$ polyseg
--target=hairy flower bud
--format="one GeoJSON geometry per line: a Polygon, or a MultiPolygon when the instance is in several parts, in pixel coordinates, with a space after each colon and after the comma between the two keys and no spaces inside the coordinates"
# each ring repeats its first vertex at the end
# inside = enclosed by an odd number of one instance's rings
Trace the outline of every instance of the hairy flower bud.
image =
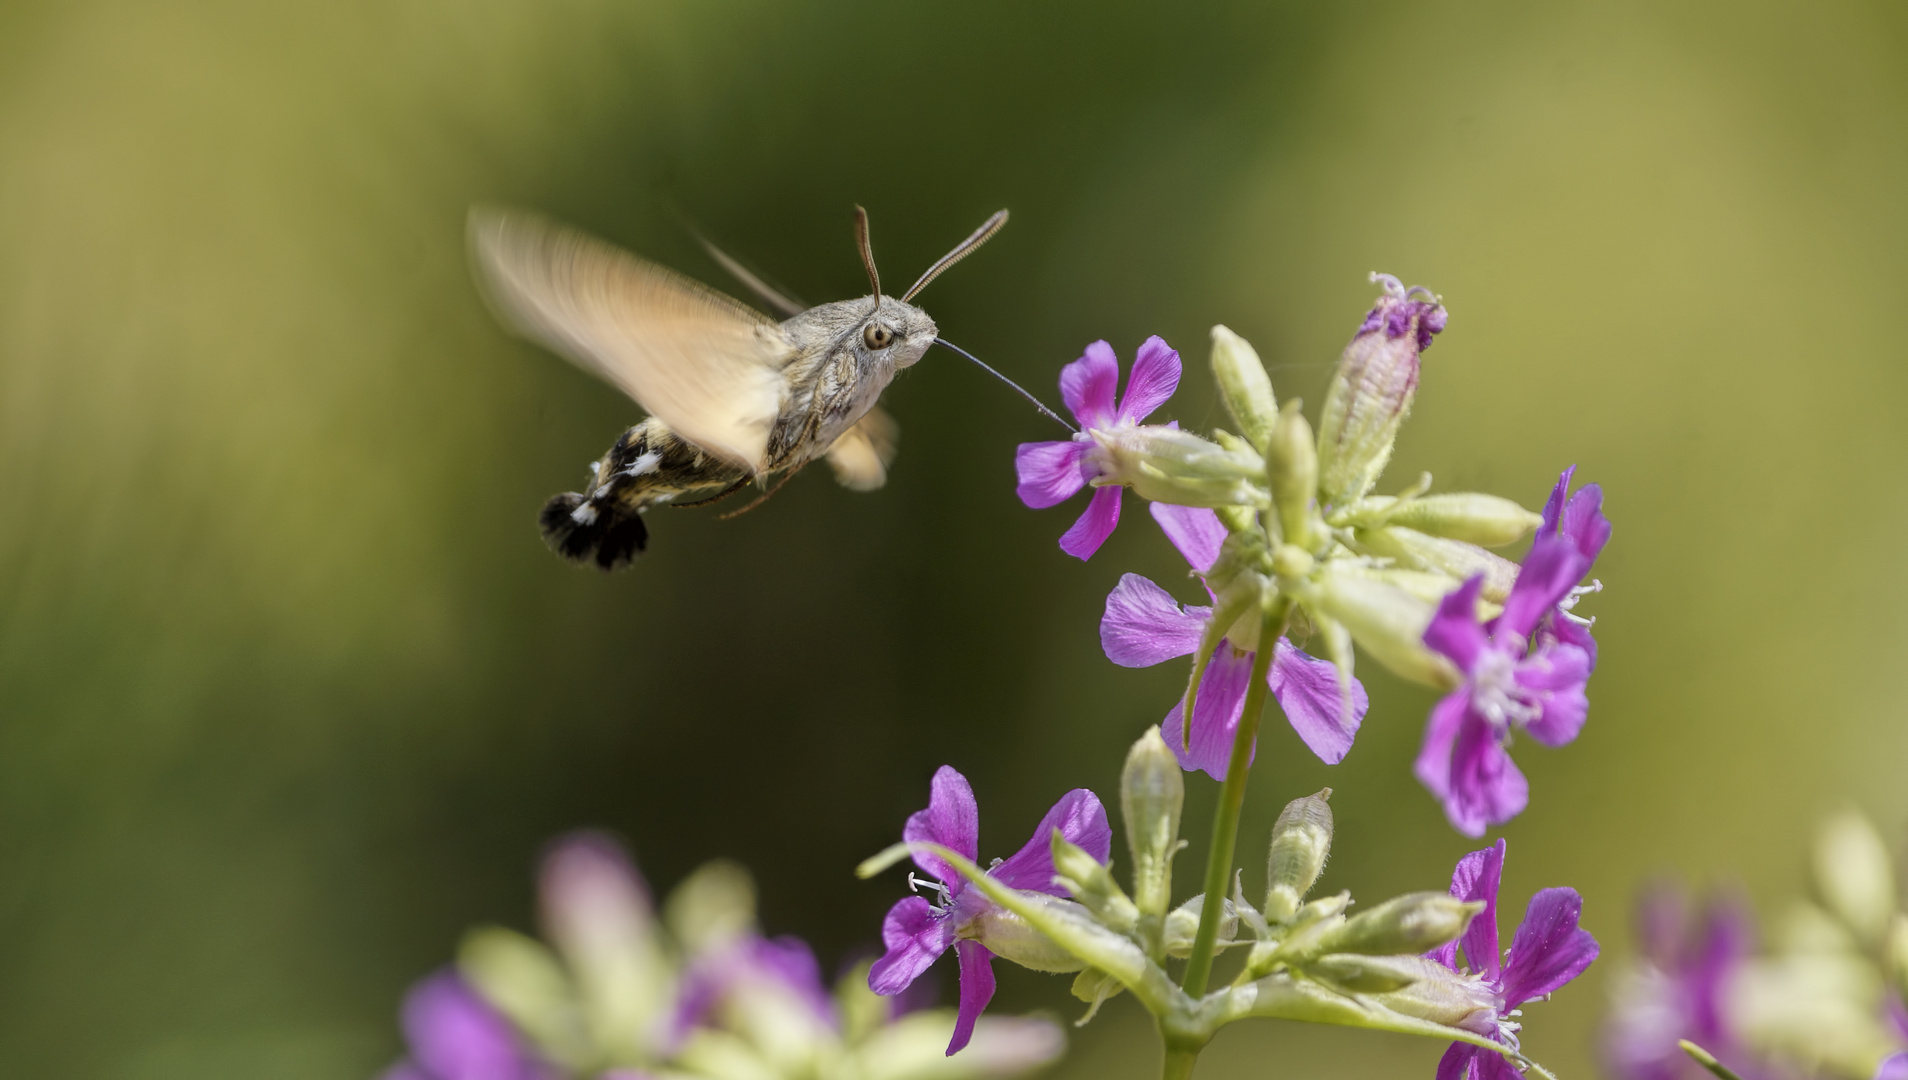
{"type": "Polygon", "coordinates": [[[1433,961],[1422,958],[1393,957],[1395,961],[1416,960],[1419,977],[1409,985],[1377,996],[1376,1001],[1395,1012],[1489,1036],[1497,1035],[1499,998],[1495,989],[1477,976],[1460,974],[1433,961]]]}
{"type": "Polygon", "coordinates": [[[1133,900],[1141,914],[1163,916],[1169,906],[1172,886],[1172,862],[1180,844],[1178,832],[1184,797],[1184,777],[1177,759],[1165,743],[1157,726],[1149,726],[1129,751],[1121,776],[1121,805],[1133,868],[1132,872],[1133,900]]]}
{"type": "Polygon", "coordinates": [[[1114,880],[1108,868],[1083,849],[1067,840],[1058,827],[1051,833],[1051,849],[1058,882],[1103,924],[1122,933],[1128,933],[1136,926],[1140,912],[1114,880]]]}
{"type": "MultiPolygon", "coordinates": [[[[1395,525],[1356,529],[1354,535],[1357,546],[1367,553],[1390,559],[1399,567],[1433,573],[1461,582],[1476,574],[1484,574],[1482,596],[1494,603],[1501,603],[1507,598],[1518,573],[1518,565],[1471,542],[1430,536],[1412,529],[1395,525]]],[[[1449,591],[1452,586],[1440,586],[1439,593],[1449,591]]]]}
{"type": "Polygon", "coordinates": [[[1897,908],[1892,862],[1886,844],[1866,817],[1849,809],[1826,820],[1818,832],[1815,850],[1815,868],[1818,887],[1827,906],[1868,946],[1881,944],[1897,908]]]}
{"type": "MultiPolygon", "coordinates": [[[[997,906],[990,905],[969,923],[966,934],[1000,957],[1031,970],[1054,973],[1078,972],[1089,965],[1043,934],[1019,915],[997,906]]],[[[1078,918],[1087,918],[1079,905],[1038,893],[1022,893],[1031,902],[1049,906],[1062,905],[1078,918]]]]}
{"type": "Polygon", "coordinates": [[[1458,675],[1447,660],[1424,647],[1422,638],[1434,611],[1434,603],[1393,583],[1333,560],[1301,591],[1299,598],[1305,605],[1338,624],[1377,661],[1400,676],[1442,690],[1457,685],[1458,675]]]}
{"type": "Polygon", "coordinates": [[[1310,427],[1299,410],[1300,401],[1287,402],[1267,447],[1267,474],[1285,541],[1308,549],[1314,541],[1313,515],[1318,489],[1318,460],[1310,427]]]}
{"type": "Polygon", "coordinates": [[[1442,493],[1405,500],[1385,516],[1389,524],[1407,527],[1428,535],[1490,547],[1504,546],[1520,540],[1541,524],[1543,518],[1509,499],[1478,493],[1442,493]]]}
{"type": "Polygon", "coordinates": [[[1293,919],[1303,898],[1315,883],[1328,857],[1333,835],[1333,816],[1328,803],[1332,789],[1326,788],[1316,794],[1291,801],[1280,814],[1273,827],[1268,862],[1268,891],[1263,913],[1270,923],[1285,923],[1293,919]]]}
{"type": "Polygon", "coordinates": [[[1248,441],[1262,453],[1266,451],[1268,441],[1278,420],[1278,406],[1268,374],[1257,353],[1250,344],[1223,325],[1215,325],[1211,332],[1213,346],[1211,364],[1223,400],[1229,412],[1248,441]]]}
{"type": "Polygon", "coordinates": [[[1342,506],[1369,493],[1388,461],[1401,424],[1410,410],[1419,378],[1420,354],[1446,325],[1446,311],[1435,300],[1414,298],[1425,290],[1404,288],[1396,278],[1376,273],[1371,278],[1386,290],[1344,351],[1332,381],[1321,416],[1318,452],[1322,495],[1329,505],[1342,506]]]}
{"type": "Polygon", "coordinates": [[[1145,499],[1177,505],[1209,508],[1233,505],[1263,506],[1269,497],[1261,487],[1264,461],[1248,447],[1228,448],[1190,432],[1156,424],[1093,429],[1085,434],[1094,444],[1088,456],[1100,475],[1097,484],[1127,484],[1145,499]]]}
{"type": "Polygon", "coordinates": [[[1320,940],[1318,952],[1388,955],[1420,953],[1457,939],[1485,904],[1460,901],[1446,893],[1426,891],[1406,894],[1392,899],[1350,918],[1320,940]]]}
{"type": "Polygon", "coordinates": [[[1350,954],[1332,954],[1308,962],[1300,969],[1303,975],[1343,993],[1379,993],[1396,992],[1424,978],[1426,962],[1415,956],[1373,956],[1350,954]]]}

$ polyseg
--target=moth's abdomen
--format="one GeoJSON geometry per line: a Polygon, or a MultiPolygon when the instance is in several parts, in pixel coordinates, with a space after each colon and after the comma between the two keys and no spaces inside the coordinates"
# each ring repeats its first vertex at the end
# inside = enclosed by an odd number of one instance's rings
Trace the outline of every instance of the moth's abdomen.
{"type": "Polygon", "coordinates": [[[592,469],[592,482],[586,492],[567,492],[550,498],[538,518],[545,542],[553,551],[577,563],[593,564],[607,572],[627,565],[647,547],[648,531],[642,516],[651,506],[673,503],[686,504],[712,497],[745,483],[750,474],[704,453],[678,436],[660,421],[652,418],[626,431],[592,469]]]}

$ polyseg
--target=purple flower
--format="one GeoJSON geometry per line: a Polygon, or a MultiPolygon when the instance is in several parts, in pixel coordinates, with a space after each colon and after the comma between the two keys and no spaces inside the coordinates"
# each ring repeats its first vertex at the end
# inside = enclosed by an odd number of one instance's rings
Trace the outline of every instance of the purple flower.
{"type": "MultiPolygon", "coordinates": [[[[1546,888],[1535,894],[1500,963],[1496,908],[1506,844],[1501,838],[1494,846],[1468,854],[1457,865],[1449,892],[1463,901],[1483,901],[1485,905],[1460,939],[1427,955],[1458,972],[1457,953],[1461,944],[1468,972],[1496,994],[1496,1008],[1465,1020],[1463,1026],[1513,1049],[1520,1049],[1518,1033],[1522,1025],[1511,1019],[1523,1004],[1549,995],[1581,974],[1600,953],[1596,939],[1578,925],[1582,904],[1580,894],[1569,888],[1546,888]]],[[[1440,1060],[1436,1080],[1521,1080],[1520,1073],[1496,1052],[1467,1043],[1454,1043],[1440,1060]]]]}
{"type": "Polygon", "coordinates": [[[410,1056],[385,1074],[384,1080],[555,1080],[555,1074],[535,1058],[508,1021],[453,972],[442,971],[419,982],[407,996],[402,1009],[402,1021],[410,1056]]]}
{"type": "MultiPolygon", "coordinates": [[[[993,954],[979,939],[984,918],[997,910],[995,905],[938,857],[921,851],[912,856],[917,866],[937,880],[938,905],[920,896],[905,897],[891,908],[884,921],[883,936],[887,951],[870,969],[869,985],[878,995],[898,995],[952,946],[959,962],[960,1000],[956,1025],[947,1052],[950,1056],[968,1045],[978,1018],[994,993],[993,954]]],[[[1065,897],[1065,891],[1055,885],[1050,836],[1054,829],[1103,864],[1110,858],[1110,829],[1101,801],[1089,790],[1075,789],[1061,798],[1036,827],[1033,837],[1017,853],[987,871],[994,879],[1011,888],[1065,897]]],[[[968,781],[951,767],[943,766],[933,776],[929,807],[909,817],[902,833],[907,842],[935,842],[972,860],[978,860],[978,807],[968,781]]]]}
{"type": "MultiPolygon", "coordinates": [[[[1584,649],[1552,635],[1540,635],[1533,650],[1530,637],[1540,622],[1569,594],[1591,565],[1578,536],[1545,530],[1536,537],[1499,616],[1482,626],[1475,615],[1483,578],[1476,575],[1446,597],[1424,633],[1425,645],[1451,659],[1463,677],[1460,685],[1433,708],[1415,771],[1422,783],[1441,800],[1452,826],[1469,836],[1481,836],[1486,826],[1511,820],[1528,805],[1528,785],[1505,749],[1514,730],[1523,730],[1545,745],[1561,746],[1575,739],[1587,716],[1586,684],[1593,661],[1584,649]]],[[[1595,495],[1585,502],[1587,522],[1602,522],[1595,495]]]]}
{"type": "MultiPolygon", "coordinates": [[[[1368,705],[1367,693],[1355,679],[1349,680],[1349,700],[1341,695],[1337,667],[1300,651],[1281,636],[1267,677],[1270,689],[1300,739],[1325,763],[1338,764],[1349,750],[1368,705]]],[[[1145,667],[1196,652],[1212,609],[1208,607],[1182,607],[1162,588],[1143,576],[1127,573],[1108,596],[1101,626],[1102,647],[1110,660],[1126,667],[1145,667]]],[[[1242,716],[1254,656],[1223,639],[1209,660],[1194,707],[1191,747],[1183,745],[1183,697],[1161,724],[1161,734],[1187,771],[1199,769],[1222,781],[1228,768],[1233,740],[1242,716]]],[[[1216,561],[1227,533],[1214,511],[1153,503],[1151,513],[1196,572],[1205,573],[1216,561]]]]}
{"type": "Polygon", "coordinates": [[[1618,992],[1606,1035],[1607,1056],[1614,1074],[1627,1080],[1691,1080],[1708,1075],[1677,1046],[1680,1039],[1690,1039],[1738,1069],[1745,1058],[1723,1008],[1727,986],[1749,954],[1748,918],[1738,905],[1720,899],[1710,904],[1699,920],[1691,921],[1681,892],[1665,885],[1647,894],[1639,905],[1640,968],[1618,992]]]}
{"type": "MultiPolygon", "coordinates": [[[[1564,500],[1575,469],[1574,465],[1563,471],[1544,509],[1538,535],[1558,535],[1570,541],[1585,560],[1585,574],[1611,536],[1611,525],[1601,512],[1602,496],[1600,485],[1588,484],[1564,500]]],[[[1544,617],[1537,629],[1539,640],[1549,639],[1582,648],[1587,656],[1592,670],[1597,663],[1597,646],[1589,630],[1595,620],[1573,615],[1572,610],[1583,595],[1601,590],[1601,583],[1593,581],[1590,585],[1573,587],[1544,617]]]]}
{"type": "MultiPolygon", "coordinates": [[[[1124,400],[1115,404],[1120,367],[1112,347],[1104,339],[1087,346],[1084,356],[1064,367],[1059,381],[1064,402],[1083,429],[1069,441],[1020,444],[1016,453],[1017,493],[1027,506],[1038,509],[1056,506],[1108,471],[1095,453],[1098,436],[1138,425],[1167,400],[1176,389],[1182,369],[1178,353],[1156,335],[1142,343],[1130,376],[1124,400]]],[[[1096,489],[1085,512],[1059,541],[1062,550],[1084,560],[1096,552],[1118,523],[1123,487],[1107,485],[1096,489]]]]}
{"type": "Polygon", "coordinates": [[[750,1002],[758,1012],[771,1006],[764,998],[783,1006],[776,1013],[819,1029],[839,1031],[839,1022],[834,1003],[822,980],[820,968],[809,945],[792,935],[767,940],[751,933],[693,961],[680,979],[675,1008],[668,1023],[665,1044],[678,1049],[694,1028],[720,1022],[722,1010],[736,1002],[750,1002]]]}
{"type": "Polygon", "coordinates": [[[1899,1052],[1885,1059],[1880,1065],[1873,1080],[1908,1080],[1908,1052],[1899,1052]]]}

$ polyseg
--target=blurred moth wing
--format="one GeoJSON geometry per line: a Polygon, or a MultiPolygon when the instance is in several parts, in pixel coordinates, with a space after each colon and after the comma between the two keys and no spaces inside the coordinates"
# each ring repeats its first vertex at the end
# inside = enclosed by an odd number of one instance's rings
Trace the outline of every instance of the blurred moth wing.
{"type": "Polygon", "coordinates": [[[783,369],[796,357],[797,346],[782,327],[747,305],[675,272],[582,233],[526,212],[481,207],[472,209],[469,234],[479,278],[498,315],[515,330],[615,385],[677,434],[700,449],[758,477],[769,470],[768,442],[789,393],[783,369]]]}
{"type": "Polygon", "coordinates": [[[898,425],[889,414],[877,406],[870,409],[859,421],[840,436],[829,450],[826,456],[838,482],[847,489],[862,492],[877,490],[885,484],[888,467],[892,462],[898,447],[898,425]]]}

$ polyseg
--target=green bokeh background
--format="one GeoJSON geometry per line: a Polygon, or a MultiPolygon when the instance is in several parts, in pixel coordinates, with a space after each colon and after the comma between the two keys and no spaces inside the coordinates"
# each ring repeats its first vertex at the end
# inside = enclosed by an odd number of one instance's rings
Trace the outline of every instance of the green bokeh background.
{"type": "MultiPolygon", "coordinates": [[[[1176,558],[1141,513],[1088,565],[1054,548],[1073,511],[1028,512],[1012,497],[1012,445],[1053,434],[1033,412],[953,357],[936,353],[886,395],[905,438],[888,488],[856,496],[811,473],[746,518],[660,511],[648,559],[616,578],[572,570],[541,549],[532,518],[638,411],[612,391],[495,328],[467,279],[460,228],[475,199],[538,206],[727,288],[681,225],[689,219],[812,301],[859,294],[848,208],[867,204],[887,275],[903,282],[999,205],[1015,217],[997,241],[922,296],[946,335],[1050,396],[1057,367],[1103,336],[1127,356],[1151,332],[1185,350],[1190,377],[1166,414],[1195,426],[1219,421],[1204,369],[1206,328],[1222,320],[1258,344],[1283,394],[1315,401],[1382,268],[1437,288],[1452,311],[1386,487],[1430,469],[1443,489],[1483,488],[1537,504],[1563,464],[1605,484],[1616,538],[1604,558],[1593,720],[1567,750],[1521,745],[1533,806],[1510,827],[1509,903],[1546,884],[1576,884],[1608,959],[1528,1017],[1526,1048],[1568,1076],[1594,1073],[1594,1035],[1636,883],[1664,869],[1739,881],[1765,902],[1795,892],[1813,819],[1849,801],[1893,827],[1908,813],[1901,675],[1908,369],[1901,345],[1908,214],[1908,10],[1886,3],[1258,3],[1152,9],[1088,5],[436,0],[13,2],[0,15],[0,1074],[92,1078],[364,1078],[396,1054],[395,1003],[474,921],[530,922],[530,866],[547,836],[586,823],[619,830],[659,884],[720,853],[758,870],[771,931],[803,933],[832,962],[871,941],[896,882],[855,882],[849,868],[890,839],[942,761],[972,777],[984,808],[983,854],[1006,854],[1066,787],[1113,788],[1126,743],[1171,702],[1183,671],[1114,669],[1094,632],[1104,593],[1125,570],[1174,581],[1176,558]]],[[[1327,884],[1370,898],[1440,884],[1467,844],[1408,775],[1429,695],[1367,670],[1374,706],[1351,758],[1326,769],[1281,725],[1262,740],[1242,858],[1250,867],[1280,802],[1330,783],[1340,832],[1327,884]]],[[[1409,1039],[1271,1024],[1228,1030],[1206,1059],[1213,1076],[1429,1076],[1441,1047],[1409,1039]]],[[[1065,1076],[1150,1076],[1154,1059],[1146,1018],[1120,1000],[1078,1039],[1065,1076]]],[[[1006,972],[1003,1006],[1074,1011],[1063,982],[1006,972]]],[[[1201,837],[1213,785],[1198,782],[1189,815],[1201,837]]]]}

